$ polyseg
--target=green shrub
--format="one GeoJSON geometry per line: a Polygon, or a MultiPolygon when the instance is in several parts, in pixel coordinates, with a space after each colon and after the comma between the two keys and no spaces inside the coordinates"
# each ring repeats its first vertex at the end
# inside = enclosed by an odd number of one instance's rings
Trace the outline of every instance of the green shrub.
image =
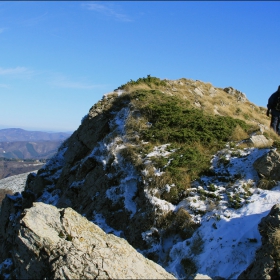
{"type": "Polygon", "coordinates": [[[137,85],[141,84],[145,84],[149,86],[150,88],[152,85],[159,86],[166,86],[166,82],[156,77],[152,77],[151,75],[147,75],[147,77],[140,78],[135,81],[131,79],[130,81],[125,84],[124,84],[117,88],[120,89],[125,89],[127,85],[128,86],[137,85]]]}
{"type": "Polygon", "coordinates": [[[274,141],[272,146],[278,148],[276,149],[280,150],[280,141],[278,140],[276,140],[274,141]]]}
{"type": "Polygon", "coordinates": [[[233,196],[229,195],[228,197],[229,207],[236,209],[237,209],[241,208],[243,204],[242,204],[241,200],[240,195],[239,193],[235,194],[231,195],[233,196]]]}
{"type": "Polygon", "coordinates": [[[194,232],[199,226],[199,224],[194,223],[191,216],[185,209],[181,208],[176,212],[170,211],[166,214],[161,216],[157,222],[157,227],[163,228],[167,237],[172,234],[178,234],[180,235],[182,239],[187,239],[191,237],[194,232]]]}
{"type": "Polygon", "coordinates": [[[189,258],[185,258],[181,260],[181,264],[188,278],[190,279],[194,278],[192,276],[194,275],[197,270],[197,268],[194,262],[189,258]]]}

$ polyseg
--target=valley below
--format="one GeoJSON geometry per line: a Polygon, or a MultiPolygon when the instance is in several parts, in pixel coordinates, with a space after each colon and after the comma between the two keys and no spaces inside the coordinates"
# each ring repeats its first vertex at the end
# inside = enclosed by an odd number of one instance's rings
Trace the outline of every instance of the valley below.
{"type": "MultiPolygon", "coordinates": [[[[45,163],[48,159],[40,160],[31,160],[33,159],[26,160],[12,159],[0,158],[0,179],[6,178],[12,176],[24,173],[29,172],[40,169],[45,163]]],[[[1,185],[0,183],[0,187],[1,189],[1,185]]]]}

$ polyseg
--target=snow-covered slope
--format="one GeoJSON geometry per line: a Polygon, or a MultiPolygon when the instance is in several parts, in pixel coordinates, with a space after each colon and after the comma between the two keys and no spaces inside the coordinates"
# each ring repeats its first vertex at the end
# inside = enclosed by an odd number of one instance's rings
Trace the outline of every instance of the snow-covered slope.
{"type": "MultiPolygon", "coordinates": [[[[178,243],[173,246],[170,252],[171,260],[166,268],[174,273],[179,277],[184,276],[178,273],[178,264],[185,258],[191,259],[196,265],[198,273],[208,275],[212,277],[219,276],[228,279],[236,279],[242,271],[246,269],[254,260],[256,250],[261,246],[261,237],[258,229],[258,225],[263,217],[267,215],[273,205],[280,203],[280,182],[272,190],[264,190],[257,188],[255,184],[258,180],[258,176],[252,165],[257,158],[268,152],[268,149],[257,149],[253,148],[245,151],[241,150],[242,158],[231,157],[231,150],[229,149],[222,151],[230,160],[228,167],[217,165],[216,155],[213,160],[213,168],[222,173],[229,172],[227,176],[233,176],[239,174],[243,177],[234,183],[232,191],[236,194],[240,194],[244,193],[244,185],[251,184],[249,190],[252,194],[241,208],[235,210],[227,204],[228,200],[225,192],[224,183],[217,180],[214,184],[216,189],[215,193],[222,197],[218,207],[206,213],[201,219],[201,225],[191,238],[178,243]]],[[[208,206],[194,194],[193,197],[180,203],[177,207],[183,206],[188,208],[197,209],[204,209],[208,206]]],[[[208,178],[203,176],[203,182],[209,186],[208,178]]]]}
{"type": "Polygon", "coordinates": [[[12,192],[22,192],[24,189],[26,182],[26,181],[28,174],[33,173],[37,173],[37,169],[36,171],[24,173],[22,174],[16,175],[6,178],[0,180],[0,189],[6,190],[10,190],[12,192]]]}

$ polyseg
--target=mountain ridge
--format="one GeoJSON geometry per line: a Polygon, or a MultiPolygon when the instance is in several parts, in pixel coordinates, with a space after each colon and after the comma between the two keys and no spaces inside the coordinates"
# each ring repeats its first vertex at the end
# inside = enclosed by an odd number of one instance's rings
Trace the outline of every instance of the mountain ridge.
{"type": "Polygon", "coordinates": [[[0,129],[0,142],[4,142],[25,141],[62,141],[69,137],[72,133],[58,132],[53,132],[33,131],[26,130],[19,128],[7,128],[5,129],[0,129]]]}
{"type": "MultiPolygon", "coordinates": [[[[249,102],[243,93],[230,87],[225,89],[215,88],[211,84],[184,79],[173,81],[148,76],[123,85],[92,106],[79,127],[60,147],[58,151],[36,175],[30,177],[22,196],[13,199],[19,204],[32,206],[32,202],[43,202],[61,208],[71,208],[105,230],[127,240],[131,245],[148,258],[159,264],[178,278],[193,278],[196,272],[207,274],[211,277],[237,277],[253,260],[253,255],[247,256],[239,255],[237,261],[243,265],[238,267],[231,257],[232,266],[228,271],[215,269],[213,256],[207,258],[214,263],[205,268],[198,257],[203,255],[203,248],[210,248],[214,241],[207,238],[200,229],[207,228],[212,234],[230,220],[231,216],[239,217],[241,211],[255,211],[258,200],[258,193],[269,197],[269,208],[276,201],[270,193],[259,188],[260,177],[253,165],[257,158],[266,155],[270,150],[279,145],[278,136],[269,130],[269,120],[265,114],[266,110],[249,102]],[[252,136],[258,136],[262,141],[256,142],[252,141],[252,136]]],[[[254,232],[245,232],[239,239],[240,247],[254,253],[261,242],[256,228],[258,220],[254,220],[254,232]],[[247,238],[256,242],[246,243],[247,238]]],[[[18,223],[23,206],[13,220],[7,223],[18,223]]],[[[2,262],[9,256],[3,251],[2,262]]],[[[5,241],[6,247],[12,248],[12,244],[5,241]]],[[[277,197],[279,190],[272,192],[277,197]]],[[[227,247],[225,243],[217,248],[227,247]]]]}
{"type": "Polygon", "coordinates": [[[61,144],[64,141],[71,135],[67,133],[50,133],[38,131],[29,131],[17,128],[0,129],[0,178],[4,178],[10,176],[19,174],[23,172],[31,171],[35,169],[34,163],[38,168],[43,166],[43,162],[54,155],[61,144]],[[37,163],[41,160],[41,164],[37,163]]]}

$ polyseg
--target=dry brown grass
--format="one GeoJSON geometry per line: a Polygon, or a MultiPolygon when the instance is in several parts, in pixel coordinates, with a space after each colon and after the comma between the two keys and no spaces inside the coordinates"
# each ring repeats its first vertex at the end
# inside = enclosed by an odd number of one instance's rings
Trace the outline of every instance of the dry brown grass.
{"type": "Polygon", "coordinates": [[[279,140],[279,135],[272,129],[271,128],[267,130],[264,132],[264,134],[266,137],[271,139],[275,141],[279,141],[280,139],[279,140]]]}
{"type": "Polygon", "coordinates": [[[238,141],[243,140],[249,137],[249,136],[238,124],[234,130],[233,135],[232,133],[231,140],[234,141],[238,141]]]}
{"type": "Polygon", "coordinates": [[[140,133],[144,130],[147,129],[147,122],[148,122],[146,118],[142,116],[140,112],[132,112],[132,114],[130,114],[126,122],[126,133],[128,137],[132,137],[135,138],[135,132],[136,130],[139,134],[140,133]]]}
{"type": "Polygon", "coordinates": [[[170,94],[189,100],[192,106],[196,108],[195,102],[200,102],[202,110],[209,114],[214,115],[217,113],[223,116],[228,116],[246,121],[249,124],[256,124],[254,125],[262,124],[268,129],[270,125],[270,118],[266,116],[266,108],[258,106],[248,101],[245,102],[238,100],[238,96],[232,95],[227,93],[221,88],[214,87],[209,83],[204,83],[201,81],[195,81],[188,79],[182,78],[177,80],[166,80],[166,86],[148,85],[144,83],[135,85],[129,85],[125,87],[125,91],[130,92],[140,89],[157,89],[169,95],[170,94]],[[202,97],[195,93],[195,88],[199,88],[203,93],[202,97]],[[210,94],[210,89],[215,88],[215,94],[210,94]],[[213,109],[216,108],[216,111],[213,109]]]}
{"type": "Polygon", "coordinates": [[[150,85],[150,86],[144,83],[140,83],[142,84],[130,85],[129,84],[124,87],[124,91],[127,93],[130,93],[137,90],[148,90],[155,89],[159,90],[164,91],[169,87],[167,86],[168,87],[161,86],[157,86],[153,84],[150,85]]]}
{"type": "Polygon", "coordinates": [[[280,245],[280,228],[274,228],[270,234],[271,239],[272,243],[274,246],[275,247],[279,247],[280,245]]]}
{"type": "Polygon", "coordinates": [[[263,178],[258,182],[258,186],[257,187],[262,189],[269,190],[276,186],[277,184],[278,183],[274,180],[266,179],[267,178],[263,178]]]}
{"type": "Polygon", "coordinates": [[[199,225],[193,222],[192,219],[191,215],[185,209],[181,208],[176,212],[170,211],[159,216],[157,222],[156,226],[165,230],[165,235],[168,236],[171,234],[178,234],[184,239],[190,238],[198,227],[199,225]]]}
{"type": "Polygon", "coordinates": [[[207,203],[206,208],[207,206],[207,211],[210,212],[214,210],[215,208],[216,210],[219,203],[218,201],[214,201],[211,199],[207,198],[206,203],[207,203]]]}
{"type": "Polygon", "coordinates": [[[140,168],[143,166],[141,166],[143,162],[141,157],[139,154],[138,147],[135,146],[131,144],[127,143],[125,148],[123,148],[120,152],[121,156],[126,160],[129,162],[133,163],[133,164],[136,168],[140,168]]]}
{"type": "Polygon", "coordinates": [[[174,183],[173,180],[172,176],[169,175],[171,174],[164,172],[166,173],[164,173],[160,176],[155,176],[154,174],[153,181],[152,186],[153,184],[155,188],[161,189],[165,188],[166,184],[172,185],[174,183]]]}

